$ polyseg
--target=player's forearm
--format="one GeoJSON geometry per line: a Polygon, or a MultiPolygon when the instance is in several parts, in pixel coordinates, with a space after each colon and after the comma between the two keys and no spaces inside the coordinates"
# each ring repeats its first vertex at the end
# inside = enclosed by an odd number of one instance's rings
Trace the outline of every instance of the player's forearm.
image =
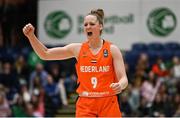
{"type": "Polygon", "coordinates": [[[42,59],[46,59],[46,55],[48,55],[46,53],[48,49],[46,49],[48,48],[44,46],[37,38],[34,34],[28,37],[28,38],[32,47],[38,56],[42,59]]]}

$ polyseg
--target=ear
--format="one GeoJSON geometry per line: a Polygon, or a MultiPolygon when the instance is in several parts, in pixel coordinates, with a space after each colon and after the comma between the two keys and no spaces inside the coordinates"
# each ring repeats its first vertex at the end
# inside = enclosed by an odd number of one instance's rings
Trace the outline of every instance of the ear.
{"type": "Polygon", "coordinates": [[[104,25],[100,24],[100,30],[103,30],[103,26],[104,25]]]}

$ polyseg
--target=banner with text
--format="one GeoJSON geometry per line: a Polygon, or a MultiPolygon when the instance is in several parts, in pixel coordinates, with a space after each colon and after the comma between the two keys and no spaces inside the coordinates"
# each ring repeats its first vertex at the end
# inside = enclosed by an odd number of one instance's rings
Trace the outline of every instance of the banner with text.
{"type": "Polygon", "coordinates": [[[99,0],[75,0],[77,1],[69,0],[40,0],[38,4],[38,37],[44,44],[49,45],[59,45],[85,41],[87,36],[83,32],[83,22],[84,18],[90,10],[96,8],[100,8],[104,9],[105,15],[105,23],[103,31],[102,38],[107,39],[111,41],[115,44],[121,49],[125,49],[126,50],[130,49],[132,44],[136,42],[147,42],[158,41],[165,42],[173,39],[178,41],[179,33],[180,29],[178,26],[178,19],[180,19],[180,9],[177,4],[180,4],[179,0],[162,0],[166,2],[162,2],[161,0],[99,0]]]}

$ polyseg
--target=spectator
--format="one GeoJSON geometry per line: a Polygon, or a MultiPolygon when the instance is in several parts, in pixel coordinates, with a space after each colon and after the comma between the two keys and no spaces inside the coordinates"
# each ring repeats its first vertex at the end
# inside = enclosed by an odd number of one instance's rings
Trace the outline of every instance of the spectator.
{"type": "Polygon", "coordinates": [[[152,69],[153,72],[159,77],[166,77],[169,73],[169,71],[168,71],[166,66],[165,63],[161,57],[158,57],[155,64],[153,64],[152,69]]]}
{"type": "Polygon", "coordinates": [[[153,103],[152,108],[153,110],[153,114],[150,116],[158,117],[163,116],[161,115],[165,116],[164,113],[164,104],[165,104],[167,103],[163,103],[163,99],[161,98],[164,97],[159,95],[161,94],[157,94],[153,103]]]}
{"type": "Polygon", "coordinates": [[[33,110],[33,115],[36,117],[43,117],[45,113],[44,102],[44,95],[42,94],[37,95],[33,94],[31,100],[32,106],[33,104],[33,108],[34,112],[33,110]]]}
{"type": "Polygon", "coordinates": [[[174,101],[173,99],[175,108],[177,110],[180,104],[180,93],[177,93],[174,97],[174,101]]]}
{"type": "Polygon", "coordinates": [[[156,78],[156,77],[152,71],[150,71],[149,74],[148,79],[143,82],[141,88],[141,95],[144,99],[145,97],[145,99],[150,105],[152,103],[155,97],[161,83],[161,80],[156,78]]]}
{"type": "Polygon", "coordinates": [[[141,53],[138,60],[136,68],[138,68],[145,71],[145,73],[148,73],[150,68],[149,59],[147,54],[145,53],[141,53]]]}
{"type": "Polygon", "coordinates": [[[172,117],[174,114],[177,108],[176,106],[178,105],[176,104],[174,99],[174,95],[170,94],[169,94],[166,92],[162,97],[161,95],[163,103],[163,107],[162,110],[163,108],[163,113],[165,116],[166,117],[172,117]]]}
{"type": "Polygon", "coordinates": [[[133,81],[135,82],[130,85],[129,86],[129,95],[128,100],[131,107],[133,113],[136,114],[138,112],[138,108],[140,104],[140,89],[141,85],[136,81],[133,81]]]}
{"type": "Polygon", "coordinates": [[[46,116],[54,116],[56,113],[59,107],[60,109],[61,107],[61,101],[59,95],[60,97],[59,92],[59,90],[57,85],[56,82],[55,84],[51,75],[48,75],[47,78],[47,82],[48,82],[46,86],[45,87],[45,97],[46,95],[45,99],[45,103],[46,109],[45,107],[46,111],[46,116]]]}
{"type": "Polygon", "coordinates": [[[22,96],[20,95],[19,95],[16,100],[15,104],[11,106],[13,107],[11,108],[12,110],[12,116],[15,117],[26,117],[27,115],[24,109],[24,101],[22,96]]]}
{"type": "Polygon", "coordinates": [[[68,90],[66,89],[72,88],[71,85],[67,85],[68,82],[65,83],[65,81],[69,81],[67,80],[66,79],[66,74],[65,72],[61,72],[60,74],[60,69],[58,64],[56,63],[54,63],[50,65],[50,73],[54,81],[58,86],[59,95],[62,103],[62,105],[67,106],[68,104],[67,96],[68,92],[68,90]]]}
{"type": "Polygon", "coordinates": [[[5,96],[5,93],[2,91],[0,91],[0,117],[7,117],[11,116],[11,110],[7,100],[5,96]]]}
{"type": "Polygon", "coordinates": [[[27,62],[29,67],[30,67],[30,70],[33,70],[37,68],[37,65],[41,65],[39,64],[43,65],[44,62],[40,59],[34,51],[31,51],[28,56],[27,62]]]}
{"type": "Polygon", "coordinates": [[[127,75],[128,78],[130,78],[132,79],[129,79],[129,83],[132,83],[133,79],[132,80],[134,72],[133,73],[130,69],[130,66],[129,65],[126,61],[125,64],[124,64],[127,75]]]}
{"type": "Polygon", "coordinates": [[[36,68],[30,75],[30,82],[29,80],[30,84],[30,92],[32,95],[33,91],[34,90],[36,90],[33,88],[37,88],[38,89],[42,87],[45,87],[47,83],[47,79],[46,81],[48,73],[47,72],[44,68],[42,64],[41,63],[37,63],[36,68]]]}
{"type": "Polygon", "coordinates": [[[74,73],[69,76],[71,77],[67,77],[64,81],[64,84],[66,89],[68,98],[69,98],[71,94],[75,92],[76,87],[77,83],[76,85],[77,78],[75,74],[74,73]]]}
{"type": "Polygon", "coordinates": [[[138,116],[141,117],[150,116],[149,111],[149,107],[146,105],[148,104],[147,101],[144,97],[141,97],[140,100],[140,106],[138,108],[138,116]]]}
{"type": "Polygon", "coordinates": [[[27,65],[26,61],[23,55],[19,55],[15,61],[14,64],[15,62],[14,66],[15,66],[16,73],[17,71],[17,76],[21,84],[23,82],[21,81],[26,81],[27,83],[29,75],[30,72],[27,65]],[[22,79],[24,80],[21,80],[22,79]]]}
{"type": "Polygon", "coordinates": [[[177,108],[173,117],[180,117],[180,103],[177,108]]]}
{"type": "Polygon", "coordinates": [[[1,20],[0,22],[0,47],[3,47],[3,38],[2,27],[1,20]]]}
{"type": "Polygon", "coordinates": [[[61,73],[61,77],[59,81],[58,86],[60,91],[60,95],[62,102],[63,106],[67,106],[68,104],[67,93],[66,95],[67,91],[65,87],[64,81],[66,80],[66,74],[67,73],[63,72],[61,73]]]}
{"type": "Polygon", "coordinates": [[[128,117],[130,117],[132,113],[132,111],[130,105],[128,101],[128,94],[122,94],[120,97],[120,106],[123,116],[128,117]]]}
{"type": "Polygon", "coordinates": [[[61,76],[59,64],[57,63],[53,63],[48,65],[49,69],[48,67],[49,71],[49,72],[54,80],[55,83],[59,83],[59,80],[61,76]]]}
{"type": "Polygon", "coordinates": [[[178,57],[176,56],[174,56],[172,60],[173,64],[172,70],[171,70],[174,78],[176,78],[179,82],[180,80],[180,61],[178,57]]]}
{"type": "Polygon", "coordinates": [[[0,76],[0,83],[6,87],[7,91],[7,98],[11,105],[12,100],[13,102],[14,96],[15,94],[19,92],[20,88],[18,80],[16,76],[16,72],[15,74],[12,67],[12,64],[9,62],[4,62],[3,65],[3,71],[1,75],[0,76]]]}
{"type": "Polygon", "coordinates": [[[20,93],[22,96],[24,102],[30,102],[31,100],[31,95],[28,89],[26,84],[25,84],[21,86],[21,93],[20,93]]]}
{"type": "Polygon", "coordinates": [[[27,117],[34,117],[35,115],[34,116],[34,111],[33,104],[29,102],[28,102],[26,103],[25,104],[25,111],[27,115],[27,117]]]}

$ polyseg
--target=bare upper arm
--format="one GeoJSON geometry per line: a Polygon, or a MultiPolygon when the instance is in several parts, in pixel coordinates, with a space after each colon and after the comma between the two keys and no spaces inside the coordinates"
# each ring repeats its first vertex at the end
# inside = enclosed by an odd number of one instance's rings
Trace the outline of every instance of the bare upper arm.
{"type": "Polygon", "coordinates": [[[78,55],[81,47],[81,43],[71,43],[73,44],[69,44],[63,47],[57,47],[48,49],[46,53],[47,56],[46,57],[47,60],[61,60],[68,59],[73,57],[77,58],[78,55]]]}
{"type": "Polygon", "coordinates": [[[112,44],[110,47],[113,60],[113,63],[116,74],[118,80],[122,77],[126,77],[126,75],[124,63],[123,57],[121,51],[120,53],[120,49],[116,46],[112,44]]]}

